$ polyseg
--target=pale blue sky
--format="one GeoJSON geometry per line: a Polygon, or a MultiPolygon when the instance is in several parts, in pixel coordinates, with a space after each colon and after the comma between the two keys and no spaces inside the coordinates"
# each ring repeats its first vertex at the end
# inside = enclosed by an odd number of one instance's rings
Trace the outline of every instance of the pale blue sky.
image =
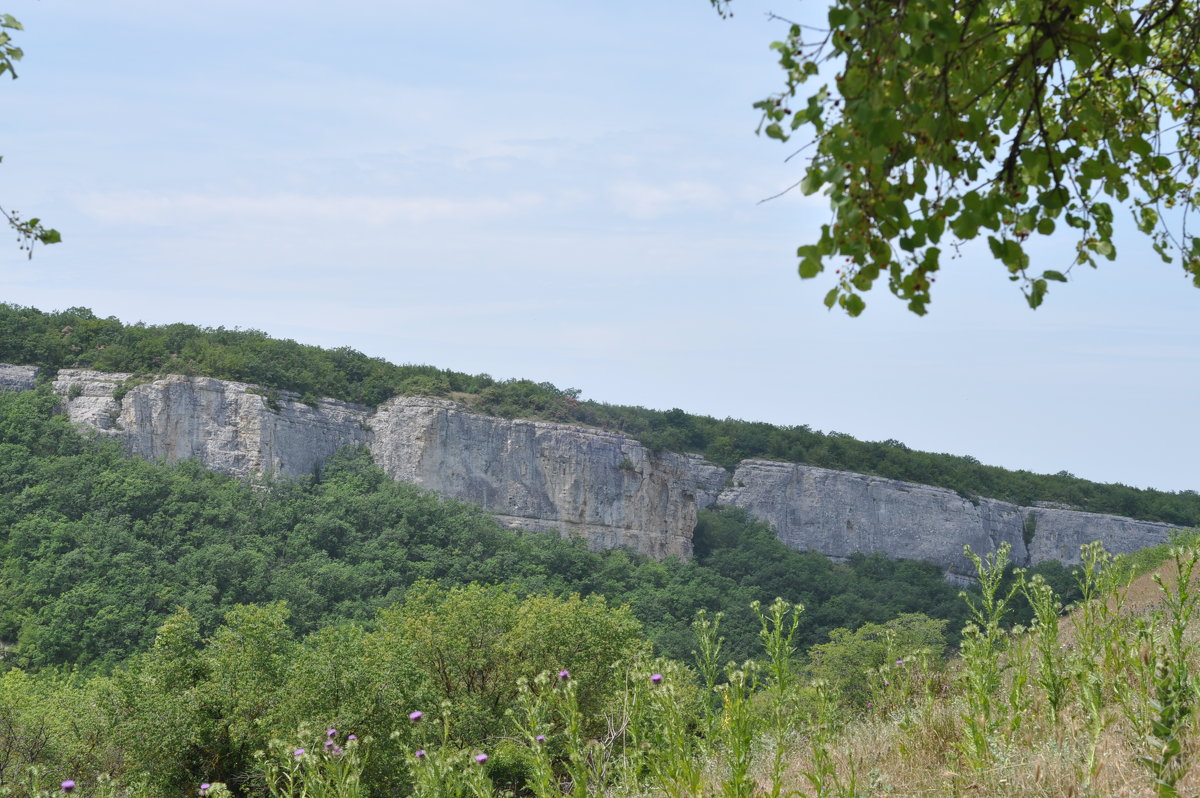
{"type": "MultiPolygon", "coordinates": [[[[768,43],[782,31],[765,13],[822,18],[820,2],[734,0],[735,18],[722,22],[704,0],[577,2],[277,2],[181,4],[131,0],[96,3],[14,0],[2,9],[23,21],[21,79],[1,85],[7,113],[0,142],[0,202],[52,221],[65,240],[26,261],[14,246],[0,248],[0,300],[51,309],[82,305],[123,320],[251,327],[307,343],[355,348],[390,360],[553,382],[598,400],[842,431],[867,439],[897,438],[916,448],[972,455],[987,463],[1174,490],[1199,489],[1200,291],[1133,239],[1117,261],[1053,289],[1041,311],[1030,312],[999,266],[970,252],[942,272],[929,318],[914,318],[883,290],[873,293],[865,316],[854,321],[822,308],[828,280],[798,281],[793,254],[827,215],[819,197],[757,202],[798,179],[786,147],[756,136],[753,103],[780,84],[768,43]]],[[[1044,247],[1047,268],[1067,264],[1073,242],[1055,238],[1044,247]]]]}

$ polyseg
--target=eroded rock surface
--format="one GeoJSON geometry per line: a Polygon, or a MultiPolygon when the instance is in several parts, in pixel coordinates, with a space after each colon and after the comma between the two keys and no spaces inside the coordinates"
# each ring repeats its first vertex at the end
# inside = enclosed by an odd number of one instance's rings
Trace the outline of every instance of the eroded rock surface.
{"type": "Polygon", "coordinates": [[[689,555],[700,495],[713,495],[727,477],[726,471],[695,456],[651,452],[635,440],[622,434],[562,424],[491,417],[464,411],[457,404],[439,399],[400,397],[383,404],[371,420],[371,450],[377,463],[394,478],[480,505],[510,526],[539,530],[554,529],[581,534],[598,549],[625,546],[653,556],[689,555]]]}
{"type": "Polygon", "coordinates": [[[0,364],[0,390],[32,390],[35,386],[35,379],[38,369],[34,366],[24,366],[4,364],[0,364]]]}
{"type": "Polygon", "coordinates": [[[793,548],[814,550],[841,559],[855,552],[881,551],[892,557],[933,561],[959,580],[973,578],[976,570],[963,553],[965,544],[981,555],[1008,543],[1012,548],[1011,560],[1018,565],[1032,565],[1049,559],[1071,564],[1079,563],[1079,546],[1099,539],[1111,553],[1124,553],[1166,541],[1172,526],[1121,517],[1043,507],[1028,508],[992,499],[969,499],[947,489],[805,465],[748,459],[737,466],[730,486],[719,495],[718,503],[742,507],[774,526],[780,539],[793,548]],[[1024,543],[1028,524],[1032,538],[1029,547],[1024,543]]]}
{"type": "Polygon", "coordinates": [[[130,385],[130,375],[63,369],[54,384],[54,391],[63,396],[69,418],[123,440],[131,453],[149,459],[162,459],[173,462],[196,458],[209,468],[243,477],[266,473],[294,476],[311,473],[343,445],[366,445],[369,431],[365,423],[371,409],[334,400],[321,400],[314,408],[298,401],[294,395],[283,393],[274,407],[249,384],[199,377],[171,375],[142,384],[130,385]],[[125,393],[120,399],[113,398],[120,388],[125,393]]]}
{"type": "Polygon", "coordinates": [[[1136,520],[1119,516],[1043,507],[1026,509],[1032,520],[1033,536],[1029,554],[1032,562],[1055,560],[1070,564],[1079,563],[1080,546],[1099,540],[1110,554],[1124,554],[1168,541],[1170,531],[1177,528],[1169,525],[1136,520]]]}
{"type": "Polygon", "coordinates": [[[1019,508],[994,500],[971,501],[947,489],[804,465],[750,459],[739,464],[733,475],[733,486],[720,494],[719,503],[747,508],[750,513],[773,524],[780,539],[793,548],[814,550],[841,559],[855,552],[882,551],[893,557],[934,561],[956,576],[971,576],[975,571],[963,552],[963,545],[970,545],[975,552],[990,552],[1006,541],[1012,546],[1014,561],[1027,561],[1019,508]]]}
{"type": "Polygon", "coordinates": [[[707,505],[727,477],[727,472],[692,455],[654,454],[627,435],[561,424],[503,419],[470,413],[448,400],[398,396],[376,409],[325,399],[310,407],[283,391],[274,406],[250,384],[175,375],[131,386],[130,375],[61,369],[54,386],[72,420],[123,440],[131,454],[173,462],[195,458],[212,469],[244,477],[265,472],[293,476],[311,473],[342,445],[366,445],[388,475],[454,498],[478,504],[512,527],[580,534],[597,549],[625,546],[653,556],[689,556],[698,507],[707,505]]]}

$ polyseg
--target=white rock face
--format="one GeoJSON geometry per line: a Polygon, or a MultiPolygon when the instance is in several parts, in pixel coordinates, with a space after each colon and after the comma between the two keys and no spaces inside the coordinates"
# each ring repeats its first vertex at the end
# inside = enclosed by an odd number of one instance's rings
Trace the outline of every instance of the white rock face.
{"type": "Polygon", "coordinates": [[[554,529],[583,536],[595,548],[629,547],[652,556],[689,555],[700,495],[712,495],[727,478],[726,471],[697,457],[667,453],[656,456],[636,441],[622,434],[555,423],[497,418],[466,412],[450,401],[402,396],[382,405],[370,422],[373,434],[370,446],[376,462],[394,478],[480,505],[509,526],[539,530],[554,529]]]}
{"type": "Polygon", "coordinates": [[[37,366],[24,366],[4,364],[0,364],[0,390],[32,390],[35,386],[35,378],[37,371],[37,366]]]}
{"type": "Polygon", "coordinates": [[[314,408],[299,402],[293,394],[282,393],[277,410],[270,407],[264,396],[250,392],[252,385],[208,378],[173,375],[131,387],[119,401],[112,395],[131,375],[63,369],[54,385],[55,392],[64,396],[66,411],[71,419],[123,440],[131,453],[149,459],[162,459],[172,463],[195,458],[212,469],[243,477],[266,473],[294,476],[311,473],[342,445],[366,445],[368,408],[334,400],[323,400],[314,408]]]}
{"type": "Polygon", "coordinates": [[[1079,563],[1080,545],[1099,540],[1110,554],[1124,554],[1165,542],[1174,527],[1169,525],[1135,520],[1124,517],[1070,510],[1034,507],[1026,511],[1033,517],[1034,535],[1029,551],[1032,562],[1055,560],[1070,564],[1079,563]]]}
{"type": "Polygon", "coordinates": [[[963,553],[964,544],[980,555],[991,551],[1007,542],[1012,548],[1011,561],[1017,565],[1031,565],[1051,559],[1072,565],[1079,562],[1079,547],[1085,543],[1099,539],[1112,554],[1124,553],[1166,541],[1173,526],[1107,515],[1041,507],[1027,508],[991,499],[969,500],[947,489],[804,465],[750,459],[739,464],[732,478],[733,486],[720,493],[718,503],[741,507],[774,526],[780,539],[792,548],[813,550],[840,559],[854,552],[881,551],[892,557],[931,561],[945,568],[949,576],[965,579],[976,576],[973,566],[963,553]],[[1033,539],[1028,548],[1024,541],[1026,517],[1033,518],[1033,539]]]}
{"type": "MultiPolygon", "coordinates": [[[[252,385],[177,374],[134,386],[127,375],[62,369],[54,385],[71,420],[121,440],[132,454],[171,462],[195,458],[210,468],[243,477],[265,473],[293,476],[311,473],[343,445],[367,445],[379,466],[394,478],[479,505],[511,527],[582,535],[594,549],[626,546],[655,557],[690,554],[698,509],[717,503],[741,507],[772,524],[785,544],[842,559],[857,551],[932,561],[958,580],[975,576],[962,546],[984,554],[1007,542],[1017,565],[1050,560],[1078,563],[1080,545],[1098,539],[1115,554],[1165,541],[1172,526],[1048,506],[1026,508],[990,499],[969,500],[950,490],[810,466],[754,459],[740,463],[733,475],[693,454],[654,453],[621,433],[546,422],[504,419],[470,413],[450,400],[400,396],[375,409],[327,399],[311,407],[284,391],[273,407],[252,385]],[[1026,523],[1034,531],[1030,547],[1023,542],[1026,523]]],[[[35,368],[0,365],[0,388],[32,389],[35,368]]]]}
{"type": "Polygon", "coordinates": [[[62,369],[54,386],[72,420],[123,440],[133,455],[173,462],[195,458],[213,469],[243,477],[266,472],[292,476],[311,473],[342,445],[368,445],[377,463],[395,479],[416,484],[447,496],[479,504],[508,526],[581,535],[595,548],[626,546],[652,556],[688,556],[699,505],[698,496],[714,497],[728,473],[692,455],[653,454],[634,439],[617,433],[542,422],[508,420],[469,413],[450,401],[400,396],[376,409],[325,399],[312,408],[283,392],[275,410],[246,383],[173,375],[131,387],[118,402],[112,395],[131,375],[62,369]]]}
{"type": "Polygon", "coordinates": [[[962,553],[965,544],[977,553],[990,552],[1006,541],[1012,546],[1014,561],[1024,564],[1028,559],[1022,535],[1020,508],[993,500],[981,500],[978,505],[946,489],[803,465],[750,459],[739,464],[733,476],[733,486],[720,493],[718,503],[746,508],[752,515],[773,523],[781,540],[792,548],[813,550],[840,559],[854,553],[879,551],[894,557],[936,562],[952,574],[966,578],[975,574],[970,562],[962,553]]]}

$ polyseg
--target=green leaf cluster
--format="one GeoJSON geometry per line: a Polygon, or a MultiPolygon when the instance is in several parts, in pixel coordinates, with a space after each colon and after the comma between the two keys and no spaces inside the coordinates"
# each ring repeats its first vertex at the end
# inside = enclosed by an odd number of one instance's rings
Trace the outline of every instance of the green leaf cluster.
{"type": "Polygon", "coordinates": [[[862,297],[879,279],[916,314],[925,314],[946,251],[985,235],[991,252],[1034,309],[1043,302],[1050,281],[1065,281],[1072,267],[1116,258],[1114,205],[1124,205],[1164,262],[1178,258],[1186,275],[1200,287],[1200,244],[1186,222],[1199,197],[1200,121],[1194,100],[1200,84],[1200,3],[1187,0],[835,0],[823,30],[792,23],[782,39],[771,44],[783,73],[784,88],[755,105],[763,113],[759,131],[782,142],[806,135],[808,159],[797,185],[806,194],[824,191],[832,214],[816,241],[798,248],[800,277],[812,278],[832,267],[836,281],[824,301],[856,317],[866,307],[862,297]],[[1053,235],[1061,221],[1076,235],[1075,257],[1056,269],[1031,263],[1030,237],[1053,235]],[[804,84],[823,70],[836,72],[832,82],[806,94],[804,84]]]}

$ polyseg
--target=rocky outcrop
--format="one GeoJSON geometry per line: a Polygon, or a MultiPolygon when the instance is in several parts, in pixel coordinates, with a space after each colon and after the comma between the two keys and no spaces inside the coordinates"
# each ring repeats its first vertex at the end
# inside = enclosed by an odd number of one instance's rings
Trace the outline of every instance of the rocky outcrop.
{"type": "Polygon", "coordinates": [[[345,445],[366,445],[369,430],[365,423],[371,409],[334,400],[323,400],[310,407],[287,393],[274,403],[248,384],[207,378],[173,375],[131,386],[132,375],[63,369],[54,384],[54,391],[64,397],[66,411],[72,420],[92,427],[104,434],[120,438],[131,453],[149,459],[163,459],[171,462],[196,459],[213,469],[243,477],[267,473],[294,476],[313,473],[336,450],[345,445]]]}
{"type": "Polygon", "coordinates": [[[626,546],[653,556],[689,555],[700,497],[714,495],[727,478],[726,471],[695,456],[651,452],[633,439],[623,434],[554,423],[496,418],[468,412],[450,401],[402,396],[383,404],[371,420],[371,450],[377,463],[394,478],[480,505],[510,526],[539,530],[553,529],[582,535],[596,548],[626,546]]]}
{"type": "Polygon", "coordinates": [[[37,372],[37,366],[24,366],[4,364],[0,364],[0,390],[32,390],[35,386],[35,379],[37,372]]]}
{"type": "Polygon", "coordinates": [[[1020,566],[1051,560],[1078,564],[1080,545],[1099,539],[1111,553],[1124,553],[1166,541],[1172,526],[1112,516],[1046,507],[1027,508],[991,499],[969,499],[947,489],[804,465],[751,459],[738,464],[730,486],[719,495],[718,503],[741,507],[774,526],[780,539],[793,548],[814,550],[839,559],[856,552],[881,551],[893,557],[931,561],[944,567],[948,575],[966,580],[976,575],[972,564],[963,553],[966,544],[982,555],[1007,542],[1012,548],[1011,561],[1020,566]]]}
{"type": "Polygon", "coordinates": [[[1018,507],[994,500],[971,501],[945,489],[804,465],[750,459],[739,464],[733,475],[733,486],[720,493],[719,503],[746,508],[754,516],[772,523],[780,539],[793,548],[814,550],[839,559],[856,552],[882,551],[894,557],[937,562],[953,575],[970,576],[975,572],[962,550],[965,544],[977,552],[989,552],[1006,542],[1012,545],[1014,560],[1027,561],[1022,533],[1022,515],[1018,507]]]}
{"type": "MultiPolygon", "coordinates": [[[[772,524],[785,544],[838,558],[869,551],[938,563],[952,578],[967,579],[975,574],[962,546],[984,553],[1008,542],[1018,565],[1054,560],[1075,563],[1081,544],[1100,539],[1110,552],[1123,553],[1167,540],[1171,526],[1051,506],[1021,507],[996,500],[967,498],[945,489],[816,467],[754,459],[741,462],[732,474],[693,455],[653,452],[621,433],[546,422],[495,418],[471,412],[448,400],[401,396],[374,408],[325,399],[309,406],[286,392],[270,397],[247,383],[174,375],[139,383],[128,375],[62,369],[53,385],[71,419],[122,441],[133,455],[175,461],[195,458],[211,468],[244,477],[264,473],[293,476],[311,473],[342,445],[368,446],[376,461],[391,477],[482,506],[511,527],[582,535],[595,548],[626,546],[653,556],[689,555],[698,509],[717,503],[737,506],[772,524]]],[[[33,388],[35,369],[0,365],[0,388],[33,388]]]]}
{"type": "Polygon", "coordinates": [[[174,375],[135,385],[130,375],[61,369],[54,386],[72,420],[124,441],[131,454],[174,462],[194,458],[213,469],[244,477],[265,472],[293,476],[311,473],[344,445],[368,445],[377,463],[394,478],[480,505],[509,526],[582,535],[595,548],[626,546],[652,556],[689,555],[698,508],[708,504],[729,475],[694,455],[654,454],[627,435],[567,425],[496,418],[470,413],[448,400],[398,396],[376,409],[325,399],[310,407],[284,391],[273,402],[245,383],[174,375]]]}
{"type": "Polygon", "coordinates": [[[1119,516],[1043,507],[1025,509],[1033,540],[1029,547],[1029,560],[1034,563],[1051,560],[1072,564],[1079,562],[1080,547],[1089,542],[1100,541],[1108,552],[1115,555],[1128,553],[1167,541],[1170,532],[1176,528],[1169,525],[1135,520],[1119,516]]]}

